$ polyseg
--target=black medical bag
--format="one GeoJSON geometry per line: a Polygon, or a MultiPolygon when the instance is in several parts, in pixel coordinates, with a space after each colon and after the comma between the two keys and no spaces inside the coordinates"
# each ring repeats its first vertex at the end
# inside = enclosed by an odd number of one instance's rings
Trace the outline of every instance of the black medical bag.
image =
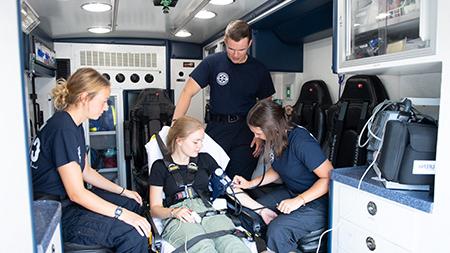
{"type": "MultiPolygon", "coordinates": [[[[381,172],[382,176],[387,180],[397,182],[402,184],[417,185],[432,185],[434,181],[434,175],[428,175],[418,174],[413,171],[415,161],[435,161],[437,136],[437,127],[434,123],[396,121],[398,120],[389,120],[386,124],[383,142],[379,156],[377,160],[377,166],[381,172]]],[[[429,163],[425,162],[422,166],[430,166],[429,163]]]]}

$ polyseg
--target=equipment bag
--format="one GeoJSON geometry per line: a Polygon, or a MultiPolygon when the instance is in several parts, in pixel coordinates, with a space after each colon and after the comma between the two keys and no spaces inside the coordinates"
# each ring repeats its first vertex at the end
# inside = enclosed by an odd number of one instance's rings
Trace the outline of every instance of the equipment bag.
{"type": "Polygon", "coordinates": [[[370,166],[374,166],[378,175],[388,181],[408,185],[432,185],[434,176],[426,173],[430,173],[430,167],[434,167],[437,136],[437,122],[432,118],[419,112],[412,104],[410,99],[406,98],[399,102],[391,101],[387,100],[380,104],[373,110],[373,114],[364,127],[368,129],[367,134],[367,141],[363,144],[359,141],[360,146],[368,145],[368,155],[367,159],[370,163],[370,166]]]}
{"type": "Polygon", "coordinates": [[[383,144],[381,148],[379,161],[377,161],[377,166],[384,178],[389,181],[397,182],[402,184],[417,185],[432,185],[434,181],[434,175],[423,175],[420,171],[424,169],[420,166],[429,166],[431,161],[435,161],[437,136],[437,125],[411,122],[406,122],[389,120],[386,125],[383,144]]]}

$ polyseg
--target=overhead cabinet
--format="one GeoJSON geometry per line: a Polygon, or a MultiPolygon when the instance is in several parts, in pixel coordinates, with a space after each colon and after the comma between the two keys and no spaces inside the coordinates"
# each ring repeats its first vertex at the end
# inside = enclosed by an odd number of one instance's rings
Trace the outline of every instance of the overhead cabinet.
{"type": "Polygon", "coordinates": [[[253,35],[253,44],[251,50],[251,55],[263,63],[269,71],[294,72],[303,72],[303,43],[290,44],[282,42],[271,30],[254,30],[253,35]]]}
{"type": "Polygon", "coordinates": [[[436,0],[338,0],[334,10],[337,15],[334,28],[335,38],[335,53],[334,70],[340,73],[361,71],[373,68],[386,68],[418,63],[432,62],[434,60],[431,56],[435,55],[436,33],[436,0]]]}

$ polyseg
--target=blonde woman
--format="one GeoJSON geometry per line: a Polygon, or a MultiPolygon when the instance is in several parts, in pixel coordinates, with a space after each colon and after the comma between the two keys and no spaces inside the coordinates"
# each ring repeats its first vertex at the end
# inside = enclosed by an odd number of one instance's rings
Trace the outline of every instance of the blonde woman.
{"type": "Polygon", "coordinates": [[[56,87],[52,90],[54,103],[58,111],[48,120],[35,139],[30,153],[34,198],[59,200],[62,204],[62,224],[64,241],[87,245],[99,245],[112,248],[117,252],[148,252],[147,239],[150,230],[150,226],[147,220],[136,213],[142,204],[142,200],[138,193],[126,189],[113,183],[102,176],[89,165],[87,159],[84,132],[82,123],[89,119],[98,119],[107,108],[107,101],[110,95],[110,84],[100,73],[90,68],[80,68],[67,81],[59,80],[56,87]],[[95,186],[92,191],[85,188],[85,183],[95,186]]]}

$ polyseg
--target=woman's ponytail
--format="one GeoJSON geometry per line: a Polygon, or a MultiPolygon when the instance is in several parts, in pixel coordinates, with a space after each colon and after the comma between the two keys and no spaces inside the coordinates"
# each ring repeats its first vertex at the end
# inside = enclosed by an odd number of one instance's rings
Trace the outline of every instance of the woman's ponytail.
{"type": "Polygon", "coordinates": [[[66,99],[69,93],[69,91],[67,87],[67,81],[62,78],[57,80],[56,86],[52,89],[52,97],[55,108],[59,111],[65,110],[64,109],[68,106],[67,99],[66,99]]]}

